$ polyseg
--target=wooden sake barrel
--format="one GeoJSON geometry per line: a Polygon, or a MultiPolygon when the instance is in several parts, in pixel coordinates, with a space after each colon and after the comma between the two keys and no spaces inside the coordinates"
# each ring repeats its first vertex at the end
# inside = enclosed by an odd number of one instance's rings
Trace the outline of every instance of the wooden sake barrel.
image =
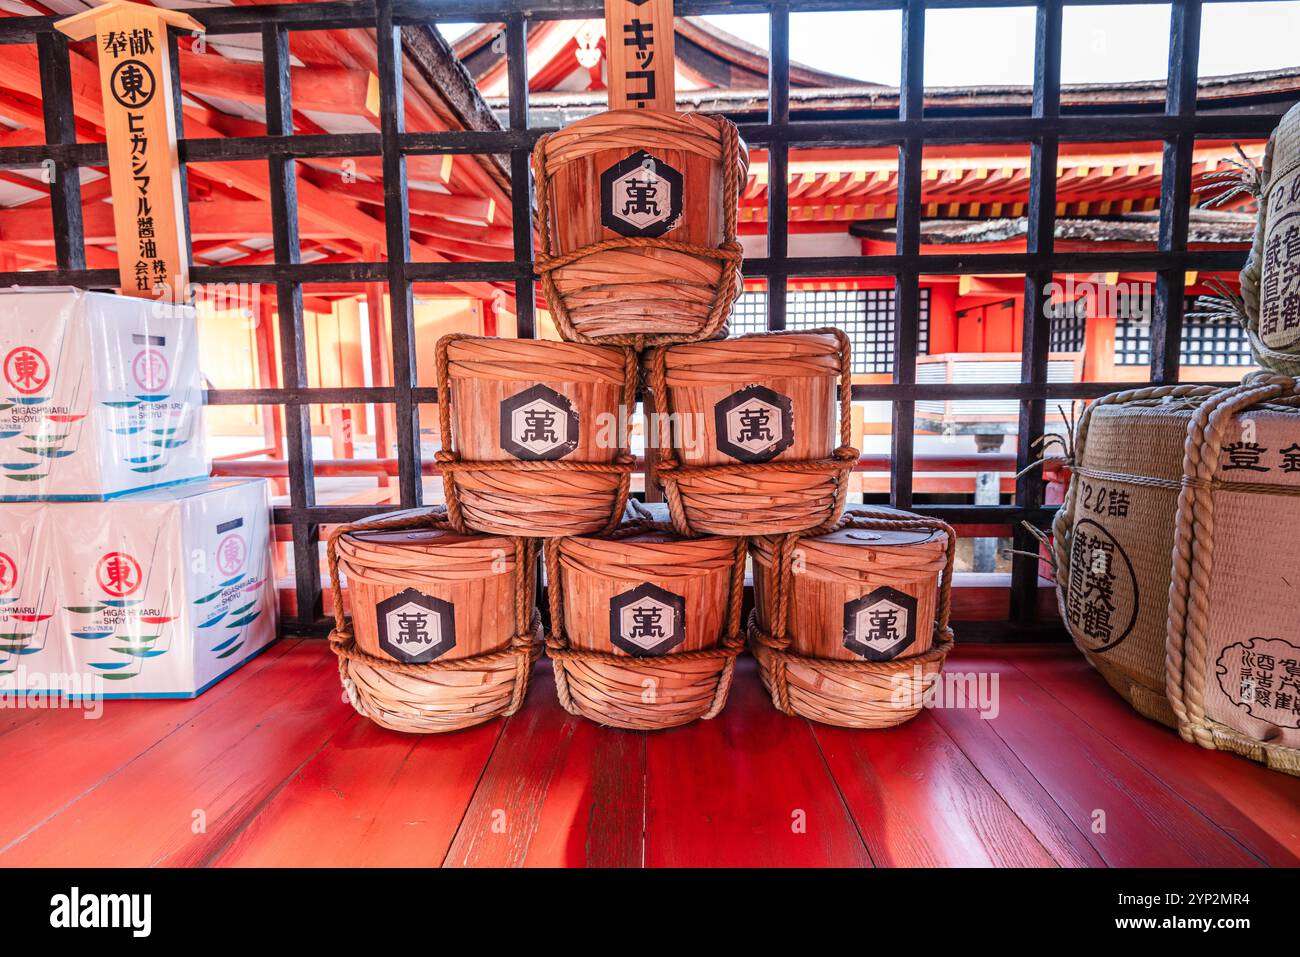
{"type": "Polygon", "coordinates": [[[636,354],[627,348],[539,340],[484,338],[450,334],[439,340],[437,354],[439,409],[444,448],[436,457],[442,471],[450,519],[456,526],[495,534],[543,537],[589,533],[612,527],[623,513],[634,460],[625,447],[623,423],[634,406],[637,377],[636,354]]]}
{"type": "Polygon", "coordinates": [[[614,342],[641,347],[660,343],[693,341],[726,334],[725,324],[741,286],[741,250],[735,231],[739,193],[746,180],[747,152],[733,124],[721,117],[626,109],[591,116],[539,139],[534,152],[541,248],[537,264],[547,302],[563,338],[581,342],[614,342]]]}
{"type": "Polygon", "coordinates": [[[1300,295],[1300,250],[1293,241],[1300,207],[1300,106],[1293,106],[1282,118],[1268,142],[1258,184],[1249,183],[1249,170],[1243,170],[1241,189],[1258,188],[1258,212],[1252,248],[1240,275],[1241,302],[1237,304],[1257,362],[1263,367],[1291,376],[1300,375],[1300,311],[1293,307],[1300,295]]]}
{"type": "Polygon", "coordinates": [[[663,486],[675,527],[684,534],[767,535],[829,527],[841,514],[857,450],[851,446],[851,397],[850,348],[846,335],[836,328],[797,333],[759,334],[718,341],[653,349],[648,361],[660,453],[655,475],[663,486]]]}
{"type": "Polygon", "coordinates": [[[338,528],[329,539],[328,553],[337,624],[331,643],[340,657],[340,674],[354,708],[380,725],[399,731],[431,732],[458,730],[516,710],[524,699],[529,669],[541,651],[540,618],[535,611],[536,547],[524,540],[457,532],[440,508],[398,512],[338,528]],[[352,617],[345,620],[341,584],[345,577],[352,617]]]}
{"type": "Polygon", "coordinates": [[[547,543],[547,571],[553,633],[547,651],[554,661],[558,696],[566,710],[606,725],[643,730],[665,728],[716,715],[725,704],[737,656],[744,645],[739,628],[745,564],[745,540],[714,537],[687,539],[677,535],[667,524],[642,519],[629,521],[605,536],[568,538],[547,543]]]}
{"type": "Polygon", "coordinates": [[[1111,685],[1143,715],[1178,728],[1184,738],[1209,747],[1232,750],[1293,774],[1300,771],[1300,595],[1292,585],[1293,544],[1300,526],[1300,422],[1296,379],[1260,372],[1231,388],[1180,386],[1137,389],[1102,397],[1087,408],[1075,433],[1071,485],[1052,527],[1060,612],[1077,646],[1111,685]]]}
{"type": "Polygon", "coordinates": [[[751,646],[759,662],[762,679],[778,709],[831,725],[864,728],[890,727],[915,717],[952,644],[948,618],[955,534],[944,522],[892,509],[862,507],[847,511],[830,531],[810,536],[759,537],[753,540],[755,606],[750,625],[751,646]]]}

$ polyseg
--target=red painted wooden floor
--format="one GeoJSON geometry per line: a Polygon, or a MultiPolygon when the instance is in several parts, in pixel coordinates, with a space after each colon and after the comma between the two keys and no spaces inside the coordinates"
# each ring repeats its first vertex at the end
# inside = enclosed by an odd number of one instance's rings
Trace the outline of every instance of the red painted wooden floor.
{"type": "Polygon", "coordinates": [[[548,670],[539,671],[522,714],[458,734],[416,737],[387,732],[360,718],[342,701],[334,659],[323,642],[286,640],[196,701],[108,702],[99,721],[75,711],[0,710],[0,865],[876,865],[1028,865],[1033,866],[1296,865],[1300,860],[1300,782],[1229,755],[1203,751],[1133,714],[1068,647],[966,646],[950,658],[950,670],[998,675],[1000,713],[987,721],[974,710],[935,709],[892,731],[854,732],[817,726],[774,712],[746,659],[727,709],[717,720],[651,735],[608,731],[565,714],[555,702],[548,670]]]}

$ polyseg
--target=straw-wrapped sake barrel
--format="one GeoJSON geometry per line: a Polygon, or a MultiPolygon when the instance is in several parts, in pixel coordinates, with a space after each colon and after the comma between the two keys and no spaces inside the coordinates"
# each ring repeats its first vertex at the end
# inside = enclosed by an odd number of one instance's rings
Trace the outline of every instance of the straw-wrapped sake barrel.
{"type": "Polygon", "coordinates": [[[1184,738],[1208,747],[1234,751],[1290,773],[1300,773],[1300,593],[1294,586],[1294,547],[1300,524],[1300,417],[1296,379],[1261,372],[1230,388],[1179,386],[1130,390],[1101,398],[1087,408],[1075,432],[1071,485],[1053,527],[1060,612],[1077,646],[1113,687],[1143,715],[1178,728],[1184,738]]]}
{"type": "Polygon", "coordinates": [[[540,340],[481,338],[456,334],[440,338],[437,351],[439,411],[444,447],[436,456],[442,472],[450,520],[457,526],[494,534],[545,537],[596,532],[614,526],[624,512],[634,460],[625,447],[625,423],[635,401],[637,373],[636,354],[628,348],[540,340]]]}
{"type": "Polygon", "coordinates": [[[1258,210],[1253,245],[1240,275],[1242,322],[1247,331],[1257,362],[1263,367],[1292,376],[1300,375],[1300,241],[1300,141],[1300,106],[1294,106],[1284,115],[1268,141],[1259,184],[1258,210]]]}
{"type": "Polygon", "coordinates": [[[459,730],[517,710],[526,694],[529,670],[541,651],[541,622],[535,608],[536,546],[525,539],[462,533],[451,527],[442,508],[407,510],[340,527],[329,538],[328,552],[337,626],[330,642],[340,659],[340,678],[356,711],[385,727],[398,731],[431,732],[459,730]],[[344,617],[341,579],[346,579],[351,618],[344,617]]]}
{"type": "Polygon", "coordinates": [[[860,728],[888,728],[916,716],[953,643],[948,618],[955,534],[944,522],[896,510],[864,507],[849,510],[829,532],[811,536],[760,537],[753,540],[755,607],[750,620],[750,641],[763,681],[777,709],[826,724],[860,728]]]}
{"type": "Polygon", "coordinates": [[[746,179],[747,152],[733,124],[720,117],[624,108],[583,119],[538,140],[533,157],[539,208],[540,251],[537,264],[547,302],[564,339],[583,342],[616,342],[640,347],[661,343],[694,341],[726,334],[726,321],[741,287],[741,253],[736,227],[739,192],[746,179]]]}
{"type": "Polygon", "coordinates": [[[851,398],[850,345],[842,330],[824,329],[798,333],[755,334],[721,341],[657,348],[648,361],[660,457],[654,475],[663,487],[674,525],[682,534],[768,535],[828,527],[841,515],[857,450],[851,446],[851,398]]]}
{"type": "Polygon", "coordinates": [[[569,538],[545,543],[552,630],[546,649],[554,662],[558,697],[566,710],[608,726],[640,730],[667,728],[715,716],[726,703],[736,659],[743,646],[740,624],[745,558],[745,540],[714,537],[685,539],[667,524],[638,518],[603,536],[569,538]]]}

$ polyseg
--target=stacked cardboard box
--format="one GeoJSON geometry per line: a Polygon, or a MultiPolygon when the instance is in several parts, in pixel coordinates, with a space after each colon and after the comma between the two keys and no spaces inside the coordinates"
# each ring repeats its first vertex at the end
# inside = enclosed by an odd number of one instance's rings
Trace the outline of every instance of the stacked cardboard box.
{"type": "Polygon", "coordinates": [[[59,695],[67,698],[193,696],[267,646],[275,634],[274,578],[269,561],[269,500],[265,481],[207,481],[195,312],[137,299],[63,289],[0,292],[0,502],[0,695],[59,695]]]}

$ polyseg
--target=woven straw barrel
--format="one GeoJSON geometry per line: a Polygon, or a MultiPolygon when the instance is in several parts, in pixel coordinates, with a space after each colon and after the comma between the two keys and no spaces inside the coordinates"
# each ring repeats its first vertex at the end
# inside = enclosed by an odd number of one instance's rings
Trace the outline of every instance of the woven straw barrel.
{"type": "Polygon", "coordinates": [[[1112,686],[1142,714],[1177,728],[1186,740],[1240,753],[1291,773],[1300,773],[1300,601],[1289,567],[1300,522],[1300,419],[1294,379],[1260,373],[1229,389],[1183,386],[1133,390],[1098,399],[1085,413],[1076,432],[1071,484],[1053,529],[1061,614],[1077,646],[1112,686]]]}
{"type": "Polygon", "coordinates": [[[849,474],[858,456],[851,444],[851,388],[849,344],[841,330],[827,329],[800,333],[757,334],[721,341],[658,348],[649,357],[649,380],[655,408],[660,457],[655,475],[663,486],[674,525],[684,534],[771,535],[830,526],[843,511],[849,474]]]}
{"type": "Polygon", "coordinates": [[[604,537],[568,538],[547,544],[547,567],[553,629],[560,622],[564,628],[548,640],[548,654],[554,659],[559,700],[567,710],[608,726],[641,730],[667,728],[714,716],[726,702],[736,656],[744,645],[739,631],[745,556],[744,539],[681,538],[667,524],[634,519],[604,537]]]}
{"type": "Polygon", "coordinates": [[[392,730],[426,732],[458,730],[514,711],[523,701],[529,668],[540,652],[540,619],[534,608],[536,548],[522,539],[459,533],[452,528],[442,509],[417,509],[339,527],[329,540],[331,583],[335,591],[336,629],[331,641],[340,658],[340,675],[357,712],[392,730]],[[352,619],[343,618],[342,581],[346,580],[352,619]]]}
{"type": "Polygon", "coordinates": [[[737,200],[746,177],[747,153],[730,121],[717,117],[646,110],[614,110],[581,120],[540,139],[534,151],[541,247],[537,264],[547,302],[565,339],[584,342],[615,342],[637,346],[690,341],[726,334],[725,324],[741,286],[741,252],[736,235],[737,200]]]}
{"type": "Polygon", "coordinates": [[[1296,241],[1300,228],[1300,106],[1294,106],[1286,113],[1271,136],[1265,153],[1254,239],[1247,261],[1240,274],[1243,319],[1257,362],[1265,368],[1291,376],[1300,375],[1300,296],[1300,245],[1296,241]]]}
{"type": "Polygon", "coordinates": [[[440,416],[445,446],[436,458],[442,468],[450,520],[458,527],[505,535],[548,537],[596,532],[614,526],[624,510],[634,461],[624,446],[623,423],[634,403],[637,378],[636,354],[627,348],[538,340],[485,338],[451,335],[439,339],[437,359],[440,416]]]}
{"type": "Polygon", "coordinates": [[[778,709],[831,725],[862,728],[888,728],[915,717],[952,644],[948,613],[955,536],[944,523],[897,510],[860,508],[848,511],[831,531],[814,536],[759,537],[753,540],[755,607],[750,626],[751,646],[759,662],[762,679],[778,709]]]}

